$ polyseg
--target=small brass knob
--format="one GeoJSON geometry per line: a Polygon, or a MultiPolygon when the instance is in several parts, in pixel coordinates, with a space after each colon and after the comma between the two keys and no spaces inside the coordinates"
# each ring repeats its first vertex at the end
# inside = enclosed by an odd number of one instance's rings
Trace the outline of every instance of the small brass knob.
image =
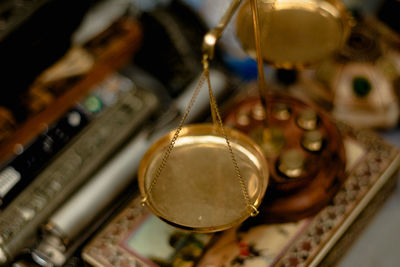
{"type": "Polygon", "coordinates": [[[290,178],[296,178],[300,177],[303,172],[305,163],[305,158],[303,154],[299,151],[295,149],[289,149],[291,150],[284,151],[281,155],[279,161],[278,167],[279,171],[290,178]]]}
{"type": "Polygon", "coordinates": [[[304,110],[299,114],[297,118],[297,122],[298,126],[305,130],[314,130],[317,128],[318,120],[318,116],[316,112],[314,110],[310,109],[305,109],[307,110],[304,110]]]}
{"type": "Polygon", "coordinates": [[[323,141],[323,137],[321,133],[317,130],[313,130],[313,131],[306,132],[302,137],[301,142],[302,146],[307,150],[312,152],[316,152],[321,150],[322,149],[323,141]]]}
{"type": "Polygon", "coordinates": [[[288,120],[291,116],[291,112],[289,107],[288,106],[288,105],[281,103],[274,105],[273,110],[272,108],[272,113],[275,118],[279,120],[288,120]]]}

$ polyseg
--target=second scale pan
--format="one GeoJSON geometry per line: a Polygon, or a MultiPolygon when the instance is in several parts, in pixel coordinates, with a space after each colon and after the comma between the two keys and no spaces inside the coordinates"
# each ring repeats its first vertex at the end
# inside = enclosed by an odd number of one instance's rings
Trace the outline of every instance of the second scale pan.
{"type": "MultiPolygon", "coordinates": [[[[307,67],[325,58],[335,51],[343,44],[347,37],[349,31],[350,19],[343,6],[339,2],[332,0],[258,0],[258,13],[260,29],[260,41],[263,61],[278,68],[302,68],[307,67]]],[[[243,48],[251,56],[256,57],[253,26],[253,21],[250,3],[248,0],[240,9],[237,17],[236,34],[243,48]]]]}
{"type": "Polygon", "coordinates": [[[174,135],[175,130],[166,135],[153,144],[143,157],[139,169],[139,185],[142,195],[147,197],[146,203],[155,215],[171,225],[184,229],[197,232],[212,232],[224,230],[240,223],[250,216],[249,204],[255,207],[259,206],[266,190],[268,182],[268,166],[262,152],[250,138],[236,130],[225,128],[227,135],[244,183],[242,187],[234,166],[225,138],[220,132],[219,128],[211,124],[196,124],[183,127],[165,166],[155,182],[154,178],[164,156],[165,150],[169,146],[174,135]],[[243,188],[247,191],[249,200],[244,198],[243,188]]]}

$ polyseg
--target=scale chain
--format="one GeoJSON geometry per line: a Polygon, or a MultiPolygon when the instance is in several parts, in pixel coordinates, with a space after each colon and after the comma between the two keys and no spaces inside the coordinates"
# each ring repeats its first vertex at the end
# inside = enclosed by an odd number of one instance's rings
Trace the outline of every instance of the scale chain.
{"type": "MultiPolygon", "coordinates": [[[[206,73],[204,70],[195,89],[190,101],[184,114],[176,130],[172,139],[163,156],[162,161],[159,166],[153,178],[148,190],[149,194],[151,194],[152,190],[165,166],[171,152],[173,148],[185,121],[187,117],[190,112],[193,105],[199,93],[200,89],[204,83],[206,79],[206,73]]],[[[145,196],[142,200],[143,205],[147,200],[147,196],[145,196]]]]}
{"type": "Polygon", "coordinates": [[[238,178],[243,196],[245,201],[247,205],[247,208],[251,216],[256,216],[259,212],[255,206],[251,204],[250,200],[244,180],[242,176],[239,168],[228,137],[225,131],[217,103],[214,95],[212,91],[211,83],[210,78],[208,66],[207,56],[205,56],[203,60],[204,72],[207,79],[208,88],[210,101],[211,111],[212,111],[214,124],[219,127],[226,141],[227,146],[230,154],[237,178],[238,178]]]}
{"type": "Polygon", "coordinates": [[[155,174],[148,189],[148,195],[144,196],[141,201],[143,205],[148,201],[148,196],[150,196],[152,191],[160,176],[162,171],[165,167],[169,157],[173,149],[181,131],[184,123],[199,93],[199,92],[205,81],[207,81],[209,93],[210,101],[210,106],[214,124],[219,127],[226,141],[227,146],[232,160],[236,175],[238,178],[243,196],[245,201],[247,205],[247,210],[252,217],[258,214],[258,210],[255,206],[251,204],[244,180],[241,174],[229,140],[227,135],[224,129],[223,124],[216,100],[211,88],[211,84],[208,65],[208,59],[207,55],[204,55],[203,62],[203,72],[195,89],[185,112],[170,142],[170,143],[165,151],[161,162],[157,169],[155,174]]]}

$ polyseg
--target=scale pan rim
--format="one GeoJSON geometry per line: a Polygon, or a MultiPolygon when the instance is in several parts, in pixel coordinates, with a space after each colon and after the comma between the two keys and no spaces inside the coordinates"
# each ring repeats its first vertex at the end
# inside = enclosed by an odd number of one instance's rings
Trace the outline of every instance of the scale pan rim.
{"type": "MultiPolygon", "coordinates": [[[[138,178],[138,182],[141,195],[146,200],[145,203],[152,213],[165,222],[177,228],[190,231],[202,233],[210,233],[225,230],[239,224],[250,217],[250,213],[243,197],[243,208],[239,208],[235,219],[216,225],[191,225],[177,221],[168,214],[163,214],[157,207],[157,203],[154,203],[153,198],[148,196],[149,179],[153,179],[147,174],[153,160],[160,160],[160,155],[169,144],[176,131],[176,129],[163,136],[153,143],[144,155],[139,165],[138,178]]],[[[236,130],[230,128],[224,127],[224,129],[232,146],[239,146],[251,152],[252,156],[251,158],[258,162],[253,162],[254,166],[257,166],[257,184],[258,188],[253,191],[257,192],[251,198],[251,203],[256,209],[261,204],[268,186],[269,178],[269,170],[267,160],[258,145],[248,136],[236,130]]],[[[177,140],[184,137],[209,136],[217,136],[219,139],[224,138],[219,132],[218,127],[210,123],[203,124],[193,124],[183,127],[177,140]]],[[[240,190],[239,181],[237,185],[240,190]]],[[[224,149],[228,150],[227,145],[224,149]]],[[[228,152],[226,156],[230,157],[228,152]]],[[[173,149],[171,153],[175,153],[173,149]]],[[[162,179],[161,175],[158,179],[162,179]]],[[[219,215],[214,213],[215,216],[219,215]]]]}
{"type": "MultiPolygon", "coordinates": [[[[353,18],[342,3],[336,0],[275,0],[273,10],[271,6],[272,1],[259,1],[258,6],[258,11],[260,22],[261,45],[262,53],[261,57],[263,62],[276,68],[291,69],[297,69],[312,68],[341,49],[347,40],[353,24],[353,18]],[[298,34],[304,30],[295,31],[292,35],[288,35],[284,32],[275,30],[273,36],[270,35],[272,26],[276,29],[280,28],[282,16],[286,16],[287,12],[297,11],[317,14],[324,21],[318,24],[325,25],[324,36],[341,36],[334,40],[330,37],[330,42],[326,42],[317,46],[312,44],[310,47],[300,45],[304,52],[300,52],[296,39],[298,34]],[[317,50],[314,54],[310,54],[304,51],[312,51],[317,50]],[[282,36],[294,36],[289,38],[283,38],[282,36]],[[286,50],[291,45],[293,49],[286,50]],[[278,47],[283,47],[286,49],[282,50],[278,47]],[[261,33],[266,32],[266,37],[261,33]],[[271,23],[271,18],[275,20],[271,23]],[[263,23],[268,23],[267,27],[263,23]],[[277,36],[278,32],[281,36],[277,36]],[[322,51],[319,47],[323,47],[322,51]],[[277,14],[282,14],[277,17],[277,14]]],[[[243,25],[253,25],[253,20],[249,1],[246,1],[239,10],[236,20],[236,36],[240,45],[247,54],[255,59],[256,55],[256,49],[254,41],[250,41],[253,36],[253,26],[249,28],[243,25]],[[249,40],[249,31],[252,36],[249,40]]],[[[298,19],[291,17],[296,23],[289,23],[289,28],[292,30],[302,24],[298,19]]],[[[315,34],[314,29],[311,29],[307,32],[310,36],[315,34]]],[[[307,42],[313,44],[319,42],[307,42]]]]}

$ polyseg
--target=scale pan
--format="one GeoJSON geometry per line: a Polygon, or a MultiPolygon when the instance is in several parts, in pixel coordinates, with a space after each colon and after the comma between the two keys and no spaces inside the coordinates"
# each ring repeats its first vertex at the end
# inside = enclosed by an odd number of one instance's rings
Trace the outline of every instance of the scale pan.
{"type": "Polygon", "coordinates": [[[170,144],[175,131],[171,132],[158,140],[152,145],[143,157],[139,167],[138,180],[142,196],[146,196],[146,203],[152,212],[162,220],[176,227],[196,232],[214,232],[224,230],[240,223],[250,216],[251,210],[249,204],[258,207],[264,196],[267,187],[269,175],[267,162],[260,149],[250,138],[236,130],[224,128],[236,159],[249,199],[246,203],[239,177],[235,171],[234,165],[225,138],[214,124],[194,124],[183,127],[171,153],[158,179],[154,181],[155,174],[160,165],[166,149],[170,144]]]}
{"type": "MultiPolygon", "coordinates": [[[[342,46],[347,38],[349,32],[350,18],[343,5],[334,0],[258,0],[258,12],[260,31],[260,38],[262,59],[267,63],[278,68],[301,68],[311,66],[332,54],[342,46]]],[[[240,9],[237,17],[236,34],[243,48],[250,56],[255,57],[256,53],[254,38],[253,23],[251,8],[248,0],[240,9]]]]}

